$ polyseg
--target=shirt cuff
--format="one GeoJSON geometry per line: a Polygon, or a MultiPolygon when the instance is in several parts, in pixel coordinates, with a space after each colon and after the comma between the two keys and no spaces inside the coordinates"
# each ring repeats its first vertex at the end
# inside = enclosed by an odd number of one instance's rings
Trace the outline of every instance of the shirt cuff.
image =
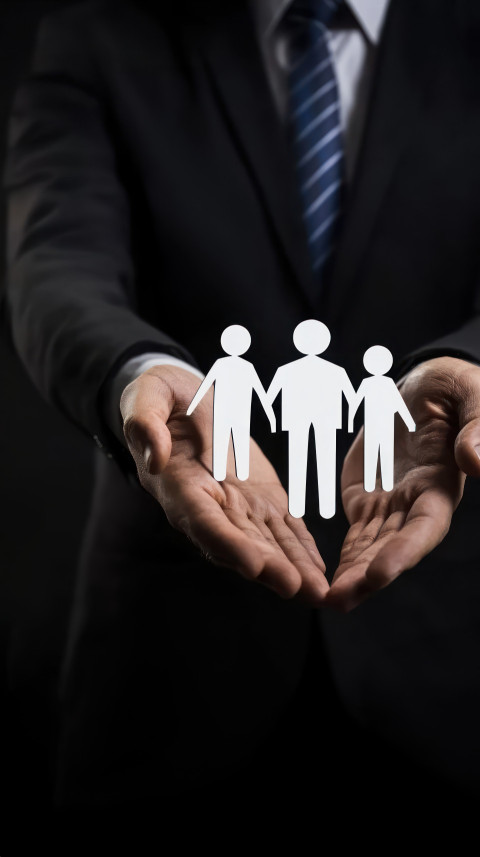
{"type": "Polygon", "coordinates": [[[123,423],[120,410],[120,399],[125,387],[147,370],[159,365],[169,365],[178,367],[190,372],[202,381],[204,376],[198,369],[186,362],[167,353],[157,353],[149,352],[132,357],[122,365],[112,380],[105,398],[105,419],[117,438],[124,445],[123,423]]]}

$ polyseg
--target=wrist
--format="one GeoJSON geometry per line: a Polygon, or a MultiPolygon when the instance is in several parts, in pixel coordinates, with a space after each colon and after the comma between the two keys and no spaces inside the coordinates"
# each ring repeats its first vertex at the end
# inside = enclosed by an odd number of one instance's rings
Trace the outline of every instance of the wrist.
{"type": "Polygon", "coordinates": [[[120,400],[120,410],[123,421],[131,411],[133,402],[141,403],[141,408],[144,413],[149,412],[154,420],[160,414],[165,423],[174,410],[185,413],[200,383],[197,373],[176,365],[164,364],[159,364],[148,369],[128,384],[123,391],[120,400]]]}
{"type": "Polygon", "coordinates": [[[466,372],[479,367],[476,363],[464,359],[445,355],[437,357],[430,358],[417,364],[401,377],[398,382],[398,386],[402,386],[405,382],[413,380],[419,383],[427,377],[433,377],[449,379],[457,378],[466,372]]]}

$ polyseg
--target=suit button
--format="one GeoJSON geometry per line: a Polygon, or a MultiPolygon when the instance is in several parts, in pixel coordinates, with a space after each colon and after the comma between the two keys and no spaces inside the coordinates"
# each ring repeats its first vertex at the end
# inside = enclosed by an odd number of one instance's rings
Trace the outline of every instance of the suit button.
{"type": "Polygon", "coordinates": [[[97,434],[93,435],[93,439],[99,449],[103,450],[104,446],[97,434]]]}

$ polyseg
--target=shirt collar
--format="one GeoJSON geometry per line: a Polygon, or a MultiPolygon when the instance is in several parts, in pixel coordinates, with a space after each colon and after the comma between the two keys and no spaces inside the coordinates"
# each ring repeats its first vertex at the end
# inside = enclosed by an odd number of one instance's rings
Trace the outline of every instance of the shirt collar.
{"type": "MultiPolygon", "coordinates": [[[[368,39],[374,44],[378,43],[387,10],[390,0],[345,0],[351,11],[368,39]]],[[[253,0],[253,11],[258,23],[260,33],[264,36],[268,36],[279,22],[286,10],[293,0],[253,0]]]]}
{"type": "Polygon", "coordinates": [[[389,0],[347,0],[347,4],[367,37],[373,44],[378,44],[389,3],[389,0]]]}

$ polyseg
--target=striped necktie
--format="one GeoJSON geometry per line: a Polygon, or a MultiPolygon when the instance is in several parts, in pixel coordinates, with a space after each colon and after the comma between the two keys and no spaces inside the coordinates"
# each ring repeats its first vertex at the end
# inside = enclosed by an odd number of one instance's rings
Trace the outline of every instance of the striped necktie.
{"type": "Polygon", "coordinates": [[[294,0],[285,15],[284,24],[287,28],[289,63],[288,77],[290,133],[313,270],[320,280],[333,254],[340,220],[344,178],[344,156],[337,82],[329,46],[327,26],[344,0],[294,0]]]}

